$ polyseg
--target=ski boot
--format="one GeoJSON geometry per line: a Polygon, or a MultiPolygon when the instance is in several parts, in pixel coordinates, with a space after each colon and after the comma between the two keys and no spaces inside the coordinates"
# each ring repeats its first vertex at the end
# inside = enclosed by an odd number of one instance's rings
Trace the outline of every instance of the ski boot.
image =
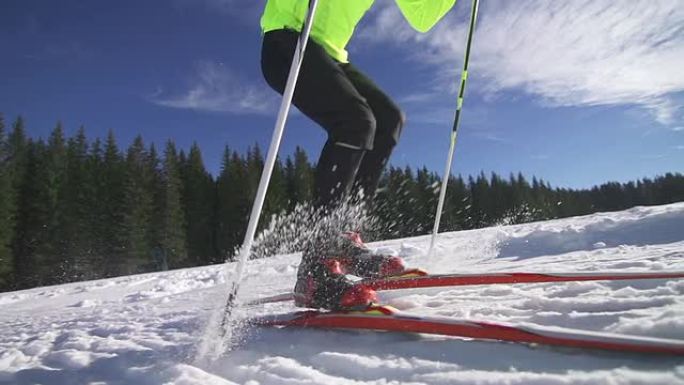
{"type": "Polygon", "coordinates": [[[338,274],[331,272],[326,272],[321,276],[314,278],[315,274],[311,274],[303,277],[299,277],[295,286],[294,301],[296,307],[317,308],[321,308],[331,310],[362,310],[377,302],[377,296],[375,290],[363,285],[357,285],[343,274],[338,274]]]}
{"type": "Polygon", "coordinates": [[[322,242],[313,242],[305,248],[298,273],[298,278],[295,288],[295,305],[299,307],[322,308],[333,310],[355,310],[364,309],[377,301],[376,291],[369,287],[354,282],[347,275],[353,275],[365,278],[372,278],[398,275],[405,271],[403,260],[395,256],[373,254],[370,250],[362,241],[358,233],[352,232],[347,232],[322,242]]]}
{"type": "Polygon", "coordinates": [[[404,262],[400,257],[396,256],[381,254],[374,254],[363,242],[359,233],[355,232],[346,232],[341,235],[342,255],[338,256],[343,273],[365,278],[378,278],[399,275],[403,273],[406,269],[404,262]]]}

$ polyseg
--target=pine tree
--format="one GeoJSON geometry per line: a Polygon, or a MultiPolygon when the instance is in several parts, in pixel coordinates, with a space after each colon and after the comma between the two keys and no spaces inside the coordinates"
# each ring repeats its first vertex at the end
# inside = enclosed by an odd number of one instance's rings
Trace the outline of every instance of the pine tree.
{"type": "MultiPolygon", "coordinates": [[[[280,214],[286,209],[287,203],[287,186],[284,171],[282,165],[279,160],[276,159],[269,183],[269,188],[267,192],[261,217],[259,224],[259,229],[262,229],[268,225],[269,221],[273,215],[280,214]]],[[[247,206],[251,207],[253,201],[256,195],[260,181],[262,171],[264,167],[264,159],[259,145],[255,143],[254,147],[248,148],[246,160],[245,164],[246,168],[246,183],[244,186],[247,190],[247,206]]]]}
{"type": "Polygon", "coordinates": [[[28,230],[30,210],[28,206],[31,201],[30,193],[28,189],[30,175],[28,171],[30,156],[33,152],[32,145],[26,136],[24,120],[20,115],[15,121],[11,132],[8,138],[8,155],[12,186],[11,190],[16,194],[14,198],[15,212],[16,217],[15,221],[14,236],[12,243],[12,252],[14,259],[14,288],[22,288],[29,287],[33,281],[33,273],[31,269],[30,251],[28,245],[30,234],[28,230]]]}
{"type": "Polygon", "coordinates": [[[152,254],[155,264],[154,268],[157,270],[169,270],[169,263],[166,251],[163,247],[165,234],[164,225],[165,217],[160,211],[163,207],[162,203],[164,198],[163,177],[158,154],[153,142],[149,147],[146,163],[148,168],[152,174],[150,182],[149,189],[152,193],[152,200],[154,209],[150,219],[151,227],[149,233],[149,243],[152,248],[152,254]]]}
{"type": "Polygon", "coordinates": [[[458,177],[451,177],[448,182],[443,218],[440,224],[440,231],[456,231],[470,228],[470,209],[471,203],[468,189],[464,182],[463,178],[459,175],[458,177]]]}
{"type": "Polygon", "coordinates": [[[16,207],[15,200],[16,194],[13,188],[10,161],[11,163],[9,147],[5,135],[4,117],[0,114],[0,291],[8,289],[12,286],[14,278],[14,267],[15,263],[11,245],[14,236],[16,207]]]}
{"type": "Polygon", "coordinates": [[[521,172],[516,175],[511,174],[509,179],[510,193],[509,203],[511,207],[508,214],[511,223],[525,223],[536,219],[538,215],[532,204],[532,199],[531,186],[521,172]]]}
{"type": "Polygon", "coordinates": [[[62,241],[63,248],[61,252],[64,258],[64,265],[67,278],[71,280],[93,278],[92,265],[90,261],[90,228],[88,223],[89,213],[94,203],[92,196],[95,192],[92,187],[91,178],[87,169],[88,161],[88,145],[84,128],[80,127],[75,137],[68,139],[66,151],[66,160],[65,181],[59,203],[61,220],[61,224],[57,230],[58,236],[62,241]]]}
{"type": "Polygon", "coordinates": [[[101,161],[96,170],[96,189],[99,202],[94,208],[95,212],[94,224],[97,240],[96,248],[97,252],[96,258],[102,260],[100,276],[109,277],[123,274],[129,270],[126,266],[126,257],[127,235],[125,229],[122,225],[124,222],[126,206],[124,185],[125,173],[124,159],[119,149],[112,131],[110,130],[105,143],[101,161]]]}
{"type": "Polygon", "coordinates": [[[152,247],[150,243],[151,221],[154,208],[152,185],[155,171],[150,165],[142,137],[138,135],[128,150],[125,163],[125,170],[126,176],[124,180],[125,205],[124,220],[123,226],[126,233],[126,260],[125,265],[128,273],[141,272],[152,266],[153,259],[152,247]]]}
{"type": "Polygon", "coordinates": [[[246,161],[239,156],[237,152],[232,152],[226,147],[223,158],[221,173],[217,182],[217,221],[216,240],[220,258],[224,260],[231,257],[243,240],[251,203],[250,191],[246,188],[248,181],[246,161]]]}
{"type": "Polygon", "coordinates": [[[187,257],[184,210],[181,203],[182,186],[180,178],[179,160],[176,148],[173,142],[169,141],[166,146],[161,174],[161,198],[158,203],[160,206],[157,212],[161,217],[161,232],[160,247],[168,262],[170,268],[184,267],[187,263],[187,257]]]}
{"type": "Polygon", "coordinates": [[[264,160],[259,145],[255,143],[254,147],[250,147],[248,148],[245,162],[247,183],[243,186],[247,189],[251,207],[251,202],[256,195],[261,175],[264,165],[264,160]]]}
{"type": "Polygon", "coordinates": [[[216,208],[216,227],[214,231],[215,243],[219,259],[214,262],[219,262],[229,256],[229,253],[232,252],[233,244],[230,238],[230,222],[229,224],[230,212],[229,203],[232,199],[229,187],[229,171],[231,167],[231,152],[228,146],[225,146],[222,159],[221,170],[216,182],[217,189],[216,208]]]}
{"type": "Polygon", "coordinates": [[[667,173],[659,179],[661,202],[666,203],[680,202],[684,200],[684,177],[678,173],[667,173]]]}
{"type": "Polygon", "coordinates": [[[533,176],[531,187],[530,195],[530,199],[531,207],[533,208],[534,216],[533,220],[543,220],[551,217],[550,216],[547,192],[546,191],[543,180],[540,180],[533,176]]]}
{"type": "Polygon", "coordinates": [[[470,195],[472,198],[472,209],[473,225],[475,228],[479,228],[487,226],[493,223],[492,217],[490,216],[491,210],[490,187],[488,179],[482,171],[475,180],[470,176],[469,181],[470,195]]]}
{"type": "Polygon", "coordinates": [[[104,217],[104,208],[102,203],[104,188],[102,178],[102,173],[104,169],[103,150],[101,139],[96,138],[93,142],[89,149],[86,157],[84,166],[85,178],[87,182],[84,205],[85,209],[83,222],[85,229],[83,239],[85,252],[78,257],[77,263],[80,269],[83,273],[83,277],[89,279],[94,279],[104,277],[104,269],[106,258],[104,247],[102,242],[105,235],[103,232],[104,227],[101,221],[104,217]]]}
{"type": "Polygon", "coordinates": [[[431,231],[434,223],[434,210],[436,210],[440,184],[437,177],[434,173],[430,173],[426,166],[417,171],[416,175],[414,204],[412,206],[412,217],[415,222],[414,234],[423,234],[431,231]]]}
{"type": "Polygon", "coordinates": [[[48,157],[47,145],[41,140],[34,142],[29,142],[26,169],[26,178],[21,193],[20,208],[22,237],[18,238],[20,250],[17,254],[20,259],[17,269],[25,283],[30,286],[48,285],[47,276],[49,272],[57,272],[57,266],[53,266],[54,259],[50,259],[54,251],[49,248],[49,226],[52,210],[48,188],[49,178],[46,165],[48,157]]]}
{"type": "Polygon", "coordinates": [[[59,122],[49,137],[48,142],[43,151],[39,152],[33,182],[34,192],[37,199],[32,205],[36,213],[34,225],[35,242],[34,243],[33,258],[39,284],[44,285],[65,282],[68,269],[65,252],[66,246],[66,240],[61,235],[60,229],[63,224],[64,202],[63,194],[66,181],[66,145],[62,126],[59,122]]]}
{"type": "Polygon", "coordinates": [[[20,115],[13,124],[13,129],[7,139],[8,153],[7,155],[8,165],[11,169],[11,173],[13,189],[16,193],[21,189],[22,185],[25,181],[26,173],[28,150],[29,145],[25,131],[25,124],[23,119],[20,115]]]}
{"type": "Polygon", "coordinates": [[[492,172],[490,178],[488,197],[488,211],[487,215],[490,219],[492,224],[500,224],[506,215],[509,208],[506,200],[507,200],[505,183],[498,174],[492,172]]]}
{"type": "Polygon", "coordinates": [[[399,168],[390,167],[387,177],[387,182],[384,194],[376,201],[374,212],[379,221],[379,229],[376,230],[377,234],[374,234],[374,238],[403,237],[413,234],[415,229],[419,227],[413,216],[417,199],[416,179],[414,179],[412,170],[408,167],[403,170],[399,168]]]}
{"type": "MultiPolygon", "coordinates": [[[[647,178],[643,178],[638,184],[642,201],[644,205],[653,205],[657,203],[656,193],[653,181],[647,178]]],[[[592,209],[594,208],[592,204],[592,209]]]]}
{"type": "Polygon", "coordinates": [[[291,161],[289,157],[286,162],[285,173],[287,184],[287,193],[290,200],[290,209],[293,209],[297,204],[301,204],[311,202],[313,198],[314,171],[304,150],[297,145],[294,154],[294,161],[291,161]]]}
{"type": "Polygon", "coordinates": [[[214,246],[214,233],[213,228],[215,220],[214,214],[216,194],[215,184],[211,176],[205,169],[200,149],[197,143],[193,143],[186,161],[183,166],[183,204],[185,211],[188,255],[193,265],[200,265],[212,263],[217,253],[214,246]]]}
{"type": "Polygon", "coordinates": [[[272,174],[264,205],[264,211],[262,219],[260,221],[260,228],[264,228],[269,222],[272,216],[273,217],[284,214],[288,207],[287,179],[286,174],[281,161],[277,158],[272,174]]]}
{"type": "Polygon", "coordinates": [[[41,282],[40,261],[35,257],[35,252],[41,239],[41,235],[47,215],[43,204],[44,198],[39,187],[40,176],[38,174],[42,167],[41,163],[45,152],[45,143],[41,140],[35,141],[27,140],[25,149],[24,178],[19,182],[21,187],[19,191],[17,216],[18,216],[14,246],[16,281],[18,288],[24,288],[38,286],[41,282]]]}

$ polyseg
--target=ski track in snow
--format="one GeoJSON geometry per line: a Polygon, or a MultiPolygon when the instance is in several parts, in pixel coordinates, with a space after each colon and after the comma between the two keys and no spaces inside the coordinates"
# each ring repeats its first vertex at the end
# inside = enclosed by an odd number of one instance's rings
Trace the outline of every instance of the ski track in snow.
{"type": "MultiPolygon", "coordinates": [[[[235,348],[212,363],[195,363],[194,353],[211,313],[225,301],[223,266],[212,266],[62,285],[0,294],[0,384],[349,384],[684,384],[684,358],[598,352],[422,335],[355,331],[259,328],[243,331],[235,348]]],[[[635,272],[684,270],[684,203],[653,207],[640,207],[625,211],[536,223],[441,234],[434,257],[423,257],[429,236],[379,242],[370,246],[399,253],[412,265],[423,267],[434,273],[605,271],[635,272]]],[[[480,320],[515,322],[678,339],[684,340],[684,280],[653,280],[577,282],[430,288],[379,293],[383,301],[410,312],[480,320]]],[[[240,294],[243,301],[288,291],[294,284],[299,254],[250,261],[240,294]]],[[[287,302],[241,308],[239,314],[259,315],[296,310],[287,302]]]]}

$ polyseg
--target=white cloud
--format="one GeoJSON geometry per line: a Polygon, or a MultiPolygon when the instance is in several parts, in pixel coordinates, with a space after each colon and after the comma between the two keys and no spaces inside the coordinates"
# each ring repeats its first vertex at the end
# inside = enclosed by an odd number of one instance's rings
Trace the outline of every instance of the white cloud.
{"type": "Polygon", "coordinates": [[[263,114],[272,112],[277,106],[277,99],[274,92],[264,86],[249,84],[235,75],[233,71],[221,64],[210,62],[202,62],[197,65],[188,89],[177,94],[167,95],[163,92],[159,92],[149,99],[156,104],[168,107],[238,114],[263,114]]]}
{"type": "Polygon", "coordinates": [[[475,137],[485,141],[497,143],[506,143],[510,141],[492,130],[485,130],[479,129],[481,130],[474,130],[471,134],[475,137]]]}
{"type": "Polygon", "coordinates": [[[432,101],[435,97],[439,97],[440,95],[434,92],[416,92],[418,93],[409,94],[402,97],[399,102],[403,104],[419,104],[432,101]]]}
{"type": "Polygon", "coordinates": [[[535,160],[544,161],[550,159],[550,156],[547,154],[535,154],[530,156],[531,158],[531,159],[535,160]]]}
{"type": "MultiPolygon", "coordinates": [[[[671,124],[677,120],[682,106],[674,100],[673,94],[684,91],[684,9],[680,0],[634,0],[619,2],[608,0],[563,1],[545,0],[491,0],[483,2],[473,48],[471,74],[484,81],[484,88],[475,90],[491,96],[506,90],[520,90],[537,97],[546,104],[557,106],[636,105],[647,108],[656,120],[664,124],[671,124]]],[[[454,84],[464,47],[469,4],[461,5],[430,33],[422,35],[412,32],[394,4],[387,2],[374,15],[370,25],[359,34],[369,42],[408,44],[419,60],[427,60],[439,66],[439,72],[454,84]]]]}
{"type": "Polygon", "coordinates": [[[658,160],[663,159],[667,157],[667,154],[647,154],[640,156],[640,159],[647,160],[658,160]]]}

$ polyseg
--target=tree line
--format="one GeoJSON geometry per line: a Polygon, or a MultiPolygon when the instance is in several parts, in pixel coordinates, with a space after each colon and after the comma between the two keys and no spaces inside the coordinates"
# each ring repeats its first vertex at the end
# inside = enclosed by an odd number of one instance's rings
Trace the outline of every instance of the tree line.
{"type": "MultiPolygon", "coordinates": [[[[24,120],[19,116],[8,130],[0,114],[0,290],[13,290],[52,284],[224,262],[241,243],[264,161],[262,151],[255,144],[244,155],[225,147],[219,176],[213,176],[205,168],[199,146],[193,144],[188,151],[179,150],[171,140],[159,151],[154,144],[146,145],[139,135],[124,152],[120,149],[111,130],[105,140],[88,141],[83,127],[67,139],[59,122],[46,140],[29,138],[24,120]]],[[[609,183],[583,190],[553,188],[546,182],[533,177],[530,182],[521,174],[504,177],[482,174],[472,177],[450,176],[441,232],[587,214],[599,211],[621,210],[636,205],[664,204],[684,200],[684,175],[672,174],[626,183],[609,183]]],[[[377,223],[371,237],[377,239],[423,234],[431,231],[440,183],[439,177],[425,168],[419,169],[390,167],[385,174],[371,212],[377,223]]],[[[266,200],[261,228],[267,226],[268,219],[305,205],[312,200],[314,166],[300,147],[293,154],[276,163],[266,200]]]]}
{"type": "MultiPolygon", "coordinates": [[[[624,210],[639,205],[658,205],[684,201],[684,176],[680,173],[670,173],[650,179],[646,178],[626,183],[610,182],[587,189],[553,188],[549,183],[535,177],[530,181],[520,173],[505,178],[495,173],[488,175],[483,172],[476,176],[449,176],[446,200],[439,232],[472,229],[500,225],[515,224],[590,214],[600,212],[624,210]]],[[[437,174],[424,168],[416,170],[407,167],[403,169],[391,167],[384,177],[386,199],[382,197],[375,214],[381,221],[379,238],[404,237],[412,235],[430,233],[434,223],[434,217],[441,181],[437,174]]]]}

